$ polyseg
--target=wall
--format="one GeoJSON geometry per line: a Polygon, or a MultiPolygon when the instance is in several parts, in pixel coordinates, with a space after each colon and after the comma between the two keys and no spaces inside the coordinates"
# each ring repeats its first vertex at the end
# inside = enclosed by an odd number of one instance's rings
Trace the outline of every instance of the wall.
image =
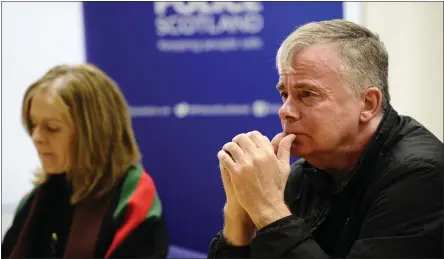
{"type": "Polygon", "coordinates": [[[415,118],[424,125],[443,142],[443,2],[367,2],[362,5],[364,11],[363,24],[379,34],[385,44],[389,54],[389,82],[392,104],[399,113],[409,115],[415,118]]]}
{"type": "MultiPolygon", "coordinates": [[[[27,86],[45,72],[49,67],[61,63],[79,63],[85,61],[81,3],[69,2],[7,2],[2,4],[2,66],[3,122],[2,163],[2,210],[2,233],[9,226],[12,212],[18,201],[31,187],[30,181],[32,176],[31,171],[39,165],[36,153],[20,122],[20,110],[22,97],[27,86]]],[[[390,55],[390,90],[394,106],[400,113],[413,116],[429,128],[442,142],[443,138],[443,14],[442,3],[390,3],[374,2],[360,3],[347,3],[345,18],[368,26],[379,34],[386,45],[390,55]]]]}
{"type": "Polygon", "coordinates": [[[32,171],[39,166],[38,157],[30,139],[25,132],[20,121],[21,105],[24,92],[29,85],[54,65],[62,63],[79,63],[85,61],[83,34],[83,24],[81,3],[69,2],[4,2],[2,6],[2,100],[3,111],[2,116],[2,151],[2,194],[2,234],[9,225],[11,213],[20,199],[31,187],[32,171]]]}

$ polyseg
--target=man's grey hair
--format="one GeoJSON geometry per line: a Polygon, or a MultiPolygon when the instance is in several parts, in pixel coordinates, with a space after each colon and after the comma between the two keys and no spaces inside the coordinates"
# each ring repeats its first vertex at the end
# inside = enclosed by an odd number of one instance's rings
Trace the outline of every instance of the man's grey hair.
{"type": "Polygon", "coordinates": [[[293,63],[295,56],[305,49],[316,44],[331,43],[336,46],[341,62],[339,72],[347,87],[356,97],[365,90],[371,87],[378,87],[382,93],[382,112],[386,111],[390,102],[390,97],[388,87],[388,55],[384,45],[380,40],[378,35],[364,27],[349,21],[343,20],[332,20],[328,21],[324,21],[308,23],[298,28],[285,39],[277,52],[276,61],[276,65],[280,73],[294,73],[293,63]]]}

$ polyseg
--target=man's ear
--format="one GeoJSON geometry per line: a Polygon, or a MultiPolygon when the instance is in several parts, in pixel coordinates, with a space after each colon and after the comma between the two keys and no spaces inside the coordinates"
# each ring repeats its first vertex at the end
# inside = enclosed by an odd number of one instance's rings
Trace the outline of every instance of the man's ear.
{"type": "Polygon", "coordinates": [[[382,93],[379,89],[375,87],[371,87],[371,88],[366,89],[363,93],[361,97],[361,108],[360,121],[363,122],[367,122],[369,121],[379,114],[381,109],[382,103],[382,93]]]}

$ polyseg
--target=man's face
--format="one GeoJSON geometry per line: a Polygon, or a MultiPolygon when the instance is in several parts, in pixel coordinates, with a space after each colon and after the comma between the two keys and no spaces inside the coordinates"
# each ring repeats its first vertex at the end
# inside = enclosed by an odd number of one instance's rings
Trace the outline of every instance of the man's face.
{"type": "Polygon", "coordinates": [[[296,134],[296,138],[291,150],[292,155],[296,157],[302,157],[307,160],[314,159],[327,155],[353,144],[353,140],[358,132],[361,107],[360,101],[349,92],[337,71],[340,64],[340,59],[336,52],[335,46],[330,44],[323,44],[310,47],[299,53],[294,59],[295,72],[291,74],[286,74],[280,71],[280,79],[277,87],[282,97],[283,104],[279,111],[279,114],[284,132],[296,134]]]}

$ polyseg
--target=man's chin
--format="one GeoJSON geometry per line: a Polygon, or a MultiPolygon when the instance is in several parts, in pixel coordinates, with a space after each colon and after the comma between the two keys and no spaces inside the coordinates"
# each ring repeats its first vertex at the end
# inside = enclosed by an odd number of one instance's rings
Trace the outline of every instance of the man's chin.
{"type": "Polygon", "coordinates": [[[310,151],[307,147],[306,149],[303,144],[299,143],[293,143],[293,144],[290,151],[291,155],[298,158],[303,158],[310,155],[311,153],[311,149],[310,151]]]}

